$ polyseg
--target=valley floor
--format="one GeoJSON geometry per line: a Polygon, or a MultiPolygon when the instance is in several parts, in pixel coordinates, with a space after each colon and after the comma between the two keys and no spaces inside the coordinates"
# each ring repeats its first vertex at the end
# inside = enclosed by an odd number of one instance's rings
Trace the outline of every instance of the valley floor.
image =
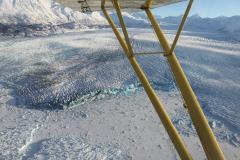
{"type": "MultiPolygon", "coordinates": [[[[122,52],[110,29],[102,29],[98,30],[90,30],[47,37],[6,39],[1,37],[0,44],[0,133],[0,159],[145,159],[153,160],[158,159],[179,159],[175,150],[152,106],[122,52]]],[[[233,160],[239,160],[240,154],[240,118],[238,113],[240,101],[240,43],[231,41],[221,34],[194,32],[184,32],[176,52],[185,71],[189,78],[194,90],[198,96],[211,126],[219,141],[226,158],[233,160]]],[[[183,137],[194,159],[206,159],[186,110],[183,106],[179,92],[175,84],[165,58],[159,55],[137,57],[146,74],[150,77],[150,81],[165,106],[173,122],[183,137]]],[[[130,31],[135,52],[161,51],[150,29],[133,29],[130,31]]],[[[174,31],[167,30],[168,39],[172,40],[174,31]]]]}

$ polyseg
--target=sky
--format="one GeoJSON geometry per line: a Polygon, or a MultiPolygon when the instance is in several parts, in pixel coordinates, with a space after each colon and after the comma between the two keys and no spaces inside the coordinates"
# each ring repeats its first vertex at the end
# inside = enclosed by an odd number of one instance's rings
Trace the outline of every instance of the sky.
{"type": "MultiPolygon", "coordinates": [[[[190,13],[190,15],[194,15],[197,14],[201,16],[202,17],[210,17],[227,16],[227,17],[235,15],[240,15],[240,0],[194,0],[192,9],[190,13]]],[[[154,9],[154,13],[163,17],[170,16],[176,16],[181,15],[183,14],[188,3],[189,2],[183,2],[172,5],[161,7],[157,9],[154,9]]]]}

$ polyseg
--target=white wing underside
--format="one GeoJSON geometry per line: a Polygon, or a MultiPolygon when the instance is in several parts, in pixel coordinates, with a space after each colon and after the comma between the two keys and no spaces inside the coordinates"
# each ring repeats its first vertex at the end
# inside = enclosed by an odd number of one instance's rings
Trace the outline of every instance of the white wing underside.
{"type": "MultiPolygon", "coordinates": [[[[81,11],[82,9],[82,4],[84,3],[88,5],[90,7],[91,11],[97,11],[101,10],[101,0],[54,0],[57,2],[67,7],[71,8],[75,10],[81,11]]],[[[134,10],[141,9],[141,7],[145,5],[146,1],[147,0],[119,0],[119,3],[122,9],[134,10]]],[[[162,6],[171,4],[179,2],[185,1],[187,0],[153,0],[151,8],[161,7],[162,6]]],[[[106,0],[105,7],[109,9],[113,9],[112,1],[110,0],[106,0]]]]}

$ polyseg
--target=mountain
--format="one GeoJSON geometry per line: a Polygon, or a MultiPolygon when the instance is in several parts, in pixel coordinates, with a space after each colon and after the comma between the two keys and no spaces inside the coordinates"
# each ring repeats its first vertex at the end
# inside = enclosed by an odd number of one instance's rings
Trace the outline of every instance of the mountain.
{"type": "MultiPolygon", "coordinates": [[[[123,12],[122,14],[124,19],[125,25],[128,27],[137,27],[141,28],[145,26],[149,26],[150,24],[148,20],[146,18],[142,12],[133,13],[123,12]]],[[[110,15],[115,23],[119,26],[120,25],[116,13],[112,13],[114,12],[110,13],[110,15]]]]}
{"type": "Polygon", "coordinates": [[[104,24],[105,22],[104,18],[97,12],[93,12],[92,14],[85,14],[80,12],[74,11],[68,7],[64,7],[55,2],[51,0],[0,0],[0,23],[7,24],[57,24],[73,22],[77,22],[83,24],[81,25],[85,25],[104,24]]]}
{"type": "Polygon", "coordinates": [[[94,12],[90,14],[85,14],[77,11],[73,11],[72,9],[65,7],[51,0],[0,0],[0,33],[7,35],[15,35],[22,34],[26,36],[32,35],[40,35],[53,33],[65,31],[63,30],[68,29],[72,29],[85,28],[97,26],[106,25],[106,20],[101,16],[99,12],[94,12]]]}
{"type": "Polygon", "coordinates": [[[191,26],[208,29],[211,29],[221,31],[228,33],[240,33],[240,16],[225,17],[207,18],[202,18],[198,16],[199,17],[193,16],[188,19],[188,25],[191,26]]]}
{"type": "MultiPolygon", "coordinates": [[[[78,29],[90,28],[97,27],[104,27],[107,23],[103,15],[99,12],[94,12],[89,14],[85,14],[71,9],[63,6],[57,3],[52,0],[0,0],[0,35],[21,35],[28,36],[35,35],[33,36],[53,34],[64,32],[67,30],[78,29]]],[[[227,17],[207,18],[203,18],[198,15],[194,15],[188,18],[187,23],[185,29],[205,31],[212,32],[217,31],[238,38],[240,37],[240,16],[227,17]]],[[[150,25],[149,21],[143,12],[131,13],[124,12],[123,16],[127,26],[130,27],[143,28],[150,25]]],[[[163,18],[159,16],[157,16],[158,21],[161,23],[164,29],[177,29],[177,25],[180,23],[182,16],[171,17],[167,17],[163,18]]],[[[116,14],[113,12],[109,14],[113,17],[113,20],[119,25],[116,14]]]]}
{"type": "MultiPolygon", "coordinates": [[[[240,40],[240,16],[225,17],[207,18],[203,18],[198,15],[193,15],[188,18],[185,26],[185,30],[196,31],[207,32],[205,33],[214,32],[219,32],[223,34],[228,34],[230,38],[231,37],[235,39],[240,40]]],[[[134,27],[141,28],[147,26],[151,25],[150,24],[147,18],[143,12],[139,12],[137,13],[123,13],[124,18],[128,27],[134,27]]],[[[162,18],[161,16],[156,16],[157,19],[164,29],[176,30],[181,21],[182,17],[183,16],[171,16],[162,18]]],[[[116,15],[113,14],[114,19],[118,25],[118,21],[116,19],[116,15]]]]}

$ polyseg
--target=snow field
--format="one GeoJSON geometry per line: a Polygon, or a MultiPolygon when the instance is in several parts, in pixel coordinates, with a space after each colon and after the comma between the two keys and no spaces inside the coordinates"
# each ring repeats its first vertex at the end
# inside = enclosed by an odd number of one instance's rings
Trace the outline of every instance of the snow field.
{"type": "MultiPolygon", "coordinates": [[[[1,144],[0,155],[6,159],[59,159],[59,156],[65,156],[64,159],[68,158],[81,157],[89,159],[159,159],[159,155],[164,159],[178,159],[178,156],[154,110],[121,50],[110,29],[98,29],[76,33],[67,33],[62,35],[37,38],[2,39],[0,43],[1,91],[1,127],[0,134],[1,144]],[[66,108],[61,111],[57,108],[66,108]]],[[[236,51],[240,49],[239,44],[232,42],[200,37],[195,32],[188,32],[183,36],[177,49],[177,54],[202,104],[205,112],[209,119],[210,124],[218,138],[225,154],[228,159],[238,159],[240,142],[239,131],[238,99],[239,95],[239,55],[236,51]],[[227,52],[222,52],[222,47],[227,52]]],[[[174,124],[182,135],[192,154],[197,159],[203,159],[204,155],[191,122],[184,108],[164,58],[158,55],[137,57],[146,74],[150,77],[150,81],[164,103],[174,124]]],[[[143,50],[138,46],[146,46],[143,51],[154,51],[162,49],[157,45],[156,40],[151,40],[153,35],[149,29],[142,29],[140,34],[134,29],[130,29],[134,39],[133,42],[136,50],[143,50]]],[[[172,31],[168,31],[168,38],[172,39],[172,31]]]]}

